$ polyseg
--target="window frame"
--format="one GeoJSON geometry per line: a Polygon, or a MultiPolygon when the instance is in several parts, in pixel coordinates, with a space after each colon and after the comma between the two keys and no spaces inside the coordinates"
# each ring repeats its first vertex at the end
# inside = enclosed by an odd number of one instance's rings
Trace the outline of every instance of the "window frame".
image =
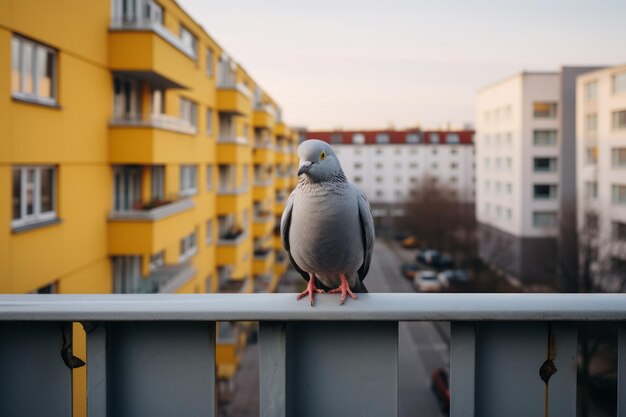
{"type": "Polygon", "coordinates": [[[30,102],[54,107],[58,105],[58,67],[59,55],[58,50],[49,46],[20,35],[13,32],[11,42],[11,71],[13,71],[14,48],[17,41],[18,51],[17,55],[18,65],[17,69],[18,73],[18,90],[13,90],[13,84],[11,81],[11,94],[13,98],[30,102]],[[38,54],[38,50],[43,50],[46,54],[50,53],[53,61],[51,64],[52,71],[50,85],[50,97],[40,96],[38,92],[39,87],[37,70],[38,54]],[[30,72],[32,87],[32,92],[24,92],[25,75],[27,72],[24,67],[23,57],[24,51],[24,44],[30,44],[32,48],[32,54],[30,64],[31,67],[30,72]]]}
{"type": "Polygon", "coordinates": [[[11,203],[11,225],[12,229],[16,229],[27,226],[48,222],[58,218],[57,208],[58,202],[58,167],[53,165],[25,165],[12,167],[12,186],[11,195],[13,200],[13,184],[15,174],[19,171],[20,181],[20,195],[19,199],[20,211],[20,216],[17,218],[13,218],[13,201],[11,203]],[[41,178],[43,169],[50,169],[52,177],[51,198],[51,204],[52,210],[48,211],[42,212],[42,185],[41,178]],[[27,191],[27,175],[29,170],[34,170],[33,184],[33,195],[32,200],[33,210],[33,214],[27,214],[27,201],[26,197],[27,191]]]}
{"type": "Polygon", "coordinates": [[[179,195],[182,197],[189,196],[197,194],[198,190],[198,178],[197,173],[198,169],[197,165],[189,164],[181,164],[179,174],[180,175],[179,182],[179,195]],[[188,174],[193,172],[193,175],[188,174]]]}

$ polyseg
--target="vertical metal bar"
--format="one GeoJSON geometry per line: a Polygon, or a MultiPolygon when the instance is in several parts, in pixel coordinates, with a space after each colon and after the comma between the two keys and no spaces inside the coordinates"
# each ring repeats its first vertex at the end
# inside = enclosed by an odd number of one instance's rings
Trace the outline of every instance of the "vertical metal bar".
{"type": "Polygon", "coordinates": [[[619,417],[626,417],[626,323],[620,322],[618,325],[618,370],[617,374],[618,384],[617,391],[618,402],[617,409],[619,417]]]}
{"type": "Polygon", "coordinates": [[[92,323],[84,324],[87,340],[87,413],[88,417],[107,417],[108,413],[107,406],[107,323],[90,324],[92,323]]]}
{"type": "Polygon", "coordinates": [[[108,407],[109,415],[118,417],[160,417],[183,416],[216,417],[215,350],[215,322],[121,322],[109,323],[107,336],[108,354],[107,382],[108,388],[108,407]]]}
{"type": "Polygon", "coordinates": [[[450,358],[450,396],[451,400],[450,409],[450,415],[453,417],[474,417],[475,413],[475,397],[476,335],[475,324],[471,322],[451,322],[451,329],[450,358]]]}
{"type": "Polygon", "coordinates": [[[288,417],[287,406],[287,325],[283,322],[262,322],[259,324],[260,336],[259,354],[260,390],[260,417],[288,417]]]}
{"type": "Polygon", "coordinates": [[[0,324],[0,416],[69,416],[72,412],[72,388],[71,384],[72,372],[64,363],[61,353],[63,346],[64,331],[69,326],[69,334],[71,338],[71,323],[5,322],[0,324]]]}
{"type": "Polygon", "coordinates": [[[577,395],[577,356],[578,350],[577,327],[574,323],[559,323],[551,325],[554,342],[554,361],[557,371],[549,380],[549,404],[548,415],[551,417],[567,417],[576,415],[577,395]]]}

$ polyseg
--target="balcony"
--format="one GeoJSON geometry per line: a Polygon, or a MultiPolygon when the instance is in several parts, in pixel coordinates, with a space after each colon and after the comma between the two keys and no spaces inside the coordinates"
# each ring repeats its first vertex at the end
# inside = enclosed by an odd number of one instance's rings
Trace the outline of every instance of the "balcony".
{"type": "Polygon", "coordinates": [[[266,236],[272,232],[274,228],[274,214],[270,212],[265,212],[267,213],[257,214],[255,213],[253,221],[253,237],[262,237],[266,236]]]}
{"type": "Polygon", "coordinates": [[[275,163],[273,147],[271,143],[255,144],[253,151],[253,164],[273,164],[275,163]]]}
{"type": "Polygon", "coordinates": [[[253,125],[255,128],[259,128],[272,130],[275,125],[275,112],[272,106],[268,104],[257,107],[255,107],[253,115],[253,125]]]}
{"type": "Polygon", "coordinates": [[[251,201],[248,186],[245,185],[238,188],[220,187],[218,190],[217,201],[217,215],[224,215],[241,212],[244,209],[249,206],[251,201]]]}
{"type": "Polygon", "coordinates": [[[255,179],[254,183],[253,192],[253,201],[263,201],[269,199],[274,199],[274,183],[272,179],[258,180],[255,179]]]}
{"type": "Polygon", "coordinates": [[[148,276],[142,279],[139,288],[136,289],[135,293],[145,294],[158,293],[174,293],[193,277],[195,276],[196,272],[195,268],[190,263],[183,263],[176,265],[164,265],[155,270],[148,276]]]}
{"type": "Polygon", "coordinates": [[[218,85],[217,94],[217,109],[220,112],[243,116],[252,114],[252,110],[251,93],[242,83],[228,83],[224,84],[218,85]]]}
{"type": "Polygon", "coordinates": [[[191,199],[183,199],[154,207],[150,204],[144,209],[138,209],[122,211],[114,211],[109,214],[108,232],[109,238],[109,254],[152,254],[161,248],[166,247],[171,243],[172,236],[178,236],[180,230],[193,230],[195,223],[192,209],[195,205],[191,199]]]}
{"type": "Polygon", "coordinates": [[[624,415],[626,404],[626,294],[359,294],[359,300],[338,306],[338,295],[318,296],[315,307],[294,300],[294,294],[113,295],[0,295],[0,325],[3,335],[0,356],[1,415],[72,415],[72,384],[79,384],[63,361],[71,360],[71,323],[81,323],[87,332],[87,410],[89,416],[113,415],[158,416],[185,415],[216,416],[216,321],[259,321],[260,416],[352,416],[356,408],[370,416],[397,416],[398,380],[398,323],[408,321],[451,321],[450,366],[451,416],[489,417],[541,415],[576,416],[577,386],[576,362],[578,322],[612,322],[619,327],[618,415],[624,415]],[[540,378],[540,371],[553,367],[557,369],[545,384],[540,378]]]}
{"type": "Polygon", "coordinates": [[[145,118],[139,116],[135,118],[115,119],[109,123],[109,154],[111,163],[141,163],[148,164],[171,161],[172,159],[181,160],[187,160],[197,152],[198,146],[196,141],[190,140],[196,133],[196,128],[188,123],[172,116],[160,114],[161,115],[151,115],[145,118]]]}
{"type": "Polygon", "coordinates": [[[219,138],[217,144],[217,151],[216,155],[218,164],[236,164],[240,163],[247,164],[251,163],[252,159],[252,154],[251,147],[247,146],[248,142],[247,138],[241,137],[234,137],[230,138],[219,138]]]}
{"type": "Polygon", "coordinates": [[[288,175],[278,175],[275,179],[274,184],[276,189],[284,189],[291,190],[291,183],[292,185],[291,179],[293,178],[288,175]]]}
{"type": "Polygon", "coordinates": [[[272,268],[274,261],[274,253],[273,249],[255,249],[254,253],[252,271],[255,276],[264,275],[272,275],[272,268]]]}
{"type": "Polygon", "coordinates": [[[289,129],[285,123],[281,121],[280,121],[276,123],[275,132],[276,136],[287,137],[291,133],[289,129]]]}
{"type": "Polygon", "coordinates": [[[145,71],[164,76],[182,86],[188,86],[189,80],[193,80],[197,72],[196,62],[196,52],[188,45],[182,42],[180,38],[159,23],[146,20],[123,21],[113,20],[110,27],[108,43],[109,51],[109,63],[112,70],[124,70],[145,71]]]}

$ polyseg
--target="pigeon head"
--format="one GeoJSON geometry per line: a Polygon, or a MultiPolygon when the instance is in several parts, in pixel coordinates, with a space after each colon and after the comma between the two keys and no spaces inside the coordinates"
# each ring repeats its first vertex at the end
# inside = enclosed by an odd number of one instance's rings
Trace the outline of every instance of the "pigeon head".
{"type": "Polygon", "coordinates": [[[300,160],[298,173],[298,177],[307,179],[312,182],[319,182],[343,179],[345,182],[345,176],[341,168],[339,161],[330,145],[320,140],[310,139],[301,143],[298,148],[298,155],[300,160]]]}

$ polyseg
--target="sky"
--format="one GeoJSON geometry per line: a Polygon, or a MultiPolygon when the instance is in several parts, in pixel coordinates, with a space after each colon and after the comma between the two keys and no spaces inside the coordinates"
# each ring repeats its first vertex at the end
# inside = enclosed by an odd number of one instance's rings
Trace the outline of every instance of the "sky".
{"type": "Polygon", "coordinates": [[[178,0],[184,9],[281,105],[286,124],[306,127],[310,130],[345,129],[407,128],[418,125],[424,128],[459,127],[473,122],[475,97],[478,89],[522,70],[556,71],[562,65],[616,65],[626,63],[626,0],[579,1],[433,0],[333,0],[300,1],[296,0],[178,0]]]}

